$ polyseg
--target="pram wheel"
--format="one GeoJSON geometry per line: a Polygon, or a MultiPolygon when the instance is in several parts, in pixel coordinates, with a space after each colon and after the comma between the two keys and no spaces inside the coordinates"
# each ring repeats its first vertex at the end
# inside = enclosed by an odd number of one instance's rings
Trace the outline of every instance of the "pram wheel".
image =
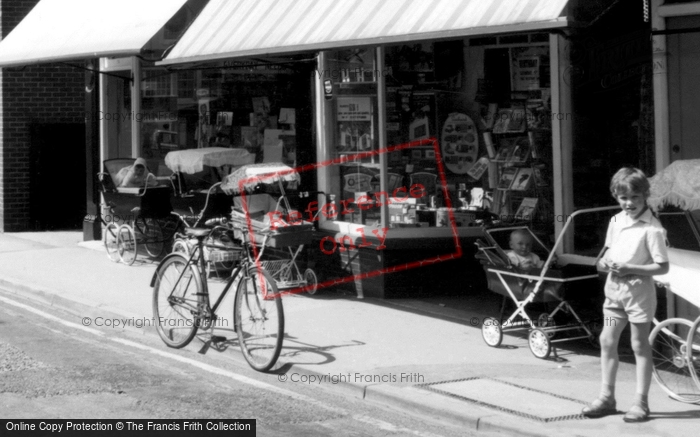
{"type": "Polygon", "coordinates": [[[482,336],[486,344],[492,347],[496,347],[500,346],[503,338],[503,332],[499,321],[494,318],[484,318],[482,326],[482,336]]]}
{"type": "Polygon", "coordinates": [[[153,257],[157,257],[162,254],[164,247],[163,234],[161,226],[157,220],[151,218],[143,219],[143,232],[145,240],[145,246],[148,254],[153,257]]]}
{"type": "Polygon", "coordinates": [[[546,332],[540,329],[536,329],[531,331],[528,337],[528,341],[530,349],[534,356],[541,359],[547,359],[551,352],[551,343],[548,336],[546,332]]]}
{"type": "Polygon", "coordinates": [[[312,287],[307,290],[309,295],[315,295],[318,290],[318,280],[317,276],[313,270],[308,267],[304,272],[304,277],[306,285],[312,287]]]}
{"type": "Polygon", "coordinates": [[[108,224],[105,230],[104,229],[103,242],[109,259],[114,262],[120,262],[120,257],[118,251],[118,246],[117,242],[118,238],[118,226],[113,222],[108,224]]]}
{"type": "Polygon", "coordinates": [[[137,250],[137,243],[134,231],[132,227],[128,225],[121,225],[118,229],[117,246],[120,259],[124,264],[131,265],[133,264],[136,258],[137,250]]]}

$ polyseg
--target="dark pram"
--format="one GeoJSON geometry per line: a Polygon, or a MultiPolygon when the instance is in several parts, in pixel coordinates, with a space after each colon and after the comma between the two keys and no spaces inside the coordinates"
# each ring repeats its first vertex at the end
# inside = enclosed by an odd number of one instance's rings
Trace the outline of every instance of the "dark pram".
{"type": "Polygon", "coordinates": [[[102,219],[106,226],[103,232],[103,242],[109,258],[113,261],[131,265],[135,261],[139,247],[144,246],[149,256],[157,257],[161,254],[166,243],[172,238],[172,234],[165,235],[163,222],[169,220],[171,211],[170,198],[171,189],[169,184],[160,184],[155,186],[135,187],[117,187],[114,182],[117,178],[119,171],[134,164],[135,158],[118,158],[104,161],[105,172],[98,173],[98,178],[106,206],[102,219]]]}

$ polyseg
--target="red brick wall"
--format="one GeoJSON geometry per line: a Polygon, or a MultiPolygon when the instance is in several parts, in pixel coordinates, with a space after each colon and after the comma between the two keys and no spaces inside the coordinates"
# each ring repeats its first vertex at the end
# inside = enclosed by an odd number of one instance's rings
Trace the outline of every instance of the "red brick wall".
{"type": "MultiPolygon", "coordinates": [[[[30,124],[35,123],[84,123],[84,80],[82,71],[58,64],[45,64],[21,68],[0,68],[0,232],[29,230],[29,205],[31,201],[29,192],[31,147],[30,140],[30,124]]],[[[38,0],[0,0],[0,35],[6,36],[26,15],[38,2],[38,0]]],[[[57,141],[57,147],[80,147],[84,148],[84,144],[62,144],[57,141]]]]}

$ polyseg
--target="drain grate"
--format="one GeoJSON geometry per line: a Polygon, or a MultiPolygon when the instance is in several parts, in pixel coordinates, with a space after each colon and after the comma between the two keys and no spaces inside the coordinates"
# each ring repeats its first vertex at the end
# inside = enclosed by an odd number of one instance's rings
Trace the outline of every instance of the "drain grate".
{"type": "Polygon", "coordinates": [[[568,420],[579,420],[586,418],[579,413],[575,414],[568,414],[572,411],[580,411],[582,405],[587,405],[586,402],[555,394],[488,377],[473,377],[469,378],[429,383],[417,384],[416,387],[499,411],[545,423],[568,420]]]}

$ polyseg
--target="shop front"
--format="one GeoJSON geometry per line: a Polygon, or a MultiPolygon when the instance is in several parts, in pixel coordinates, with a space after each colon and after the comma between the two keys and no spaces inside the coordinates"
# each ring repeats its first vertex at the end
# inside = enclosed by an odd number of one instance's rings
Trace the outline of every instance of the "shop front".
{"type": "MultiPolygon", "coordinates": [[[[700,94],[696,85],[697,72],[700,65],[698,50],[700,43],[700,1],[668,1],[652,0],[650,4],[650,17],[652,25],[654,88],[653,94],[656,120],[655,148],[657,156],[655,169],[660,172],[676,161],[700,159],[700,146],[696,140],[700,134],[697,119],[700,112],[700,94]]],[[[700,242],[697,231],[700,226],[700,211],[692,210],[687,216],[679,210],[672,211],[661,216],[667,229],[671,246],[670,253],[672,263],[669,278],[683,277],[682,283],[691,284],[698,276],[697,261],[700,250],[700,242]]],[[[676,290],[668,289],[666,295],[667,316],[693,320],[700,315],[700,308],[691,302],[696,301],[692,293],[684,295],[676,290]]]]}
{"type": "MultiPolygon", "coordinates": [[[[297,136],[297,148],[313,147],[313,188],[322,193],[319,241],[308,253],[323,279],[352,285],[359,296],[387,297],[482,286],[481,268],[473,256],[485,220],[495,218],[484,211],[488,208],[502,224],[530,225],[549,240],[564,223],[554,218],[571,213],[571,96],[562,72],[568,67],[568,51],[561,30],[571,26],[568,1],[414,2],[399,8],[397,2],[364,2],[361,8],[347,2],[330,3],[315,1],[259,3],[211,0],[178,43],[157,66],[172,69],[209,69],[227,75],[224,63],[249,62],[267,64],[312,60],[309,72],[313,136],[302,142],[297,136]]],[[[273,105],[273,118],[280,117],[283,106],[273,105]]],[[[229,112],[226,102],[219,111],[229,112]]],[[[263,137],[272,126],[260,130],[263,137]]],[[[298,112],[303,104],[290,107],[298,112]]]]}
{"type": "MultiPolygon", "coordinates": [[[[606,15],[615,2],[586,2],[574,0],[466,0],[325,2],[318,0],[256,2],[248,0],[184,0],[150,15],[149,28],[125,47],[117,47],[125,31],[111,28],[111,35],[100,33],[62,36],[78,45],[62,52],[53,49],[29,62],[26,55],[17,54],[13,64],[60,59],[99,58],[99,76],[90,119],[99,130],[99,147],[90,148],[94,160],[143,156],[154,173],[165,175],[164,156],[171,150],[217,146],[247,148],[259,162],[281,162],[303,168],[301,189],[319,192],[319,238],[308,254],[324,279],[352,285],[359,296],[389,297],[445,289],[483,286],[481,268],[472,256],[483,225],[526,225],[550,243],[577,206],[575,184],[574,162],[583,147],[576,132],[574,93],[576,63],[572,64],[577,29],[606,15]],[[105,47],[91,47],[88,41],[102,41],[105,47]]],[[[88,201],[94,211],[99,202],[94,195],[88,201]]],[[[582,242],[570,240],[564,246],[568,250],[582,242]]],[[[94,169],[90,169],[88,186],[94,186],[94,169]]],[[[124,17],[122,27],[129,30],[132,23],[124,17]]]]}

